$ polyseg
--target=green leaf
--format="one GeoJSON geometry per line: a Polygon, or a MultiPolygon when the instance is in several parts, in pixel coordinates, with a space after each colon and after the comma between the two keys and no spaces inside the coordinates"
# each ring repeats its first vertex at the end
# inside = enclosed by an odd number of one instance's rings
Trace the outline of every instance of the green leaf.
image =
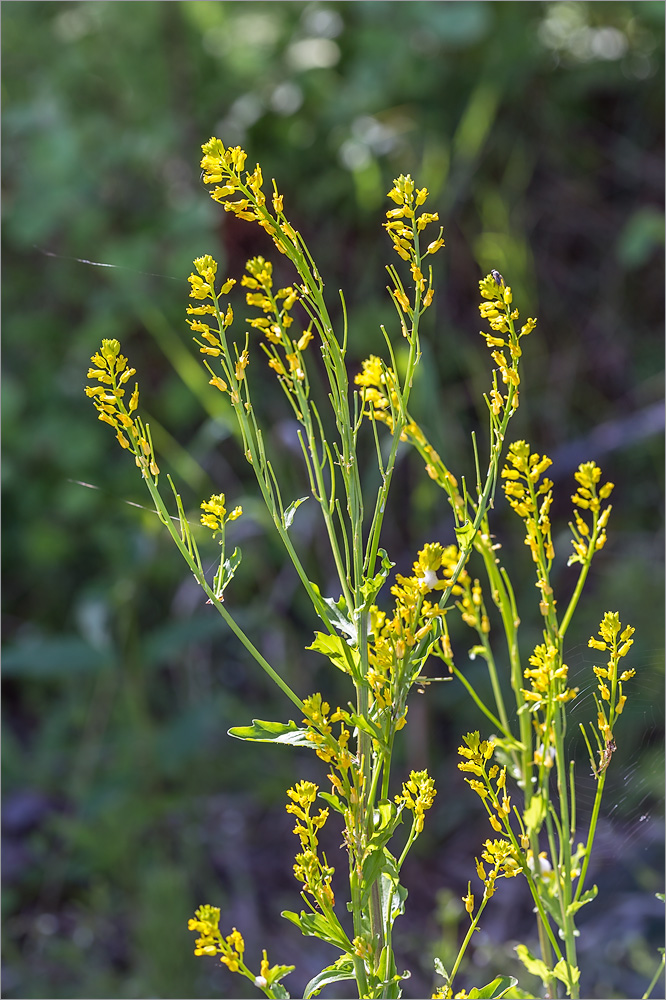
{"type": "Polygon", "coordinates": [[[301,729],[291,720],[286,724],[254,719],[251,726],[241,727],[234,727],[228,730],[228,735],[243,740],[261,742],[272,742],[306,746],[314,749],[314,744],[307,739],[307,729],[301,729]]]}
{"type": "Polygon", "coordinates": [[[340,636],[316,632],[314,643],[304,648],[321,653],[328,658],[331,663],[343,672],[350,674],[349,661],[350,657],[354,666],[357,670],[360,663],[360,655],[357,650],[349,648],[340,636]]]}
{"type": "Polygon", "coordinates": [[[331,615],[330,621],[332,625],[345,635],[350,636],[346,641],[351,645],[358,646],[358,629],[356,624],[350,620],[346,612],[346,603],[341,595],[337,602],[330,598],[322,598],[325,605],[330,609],[331,615]]]}
{"type": "Polygon", "coordinates": [[[529,805],[524,812],[523,817],[528,833],[532,833],[537,834],[540,830],[545,818],[546,812],[546,803],[544,798],[539,794],[535,794],[531,800],[529,805]]]}
{"type": "Polygon", "coordinates": [[[389,558],[387,552],[381,548],[377,551],[381,559],[381,570],[371,579],[367,580],[362,584],[360,589],[362,597],[364,598],[363,609],[366,610],[373,604],[378,594],[395,564],[389,558]]]}
{"type": "Polygon", "coordinates": [[[495,759],[501,761],[502,764],[509,762],[509,754],[515,752],[521,752],[525,749],[523,744],[514,738],[494,736],[493,741],[495,749],[495,759]]]}
{"type": "Polygon", "coordinates": [[[365,905],[372,886],[379,876],[384,865],[384,852],[379,849],[373,851],[363,862],[362,871],[363,890],[361,898],[361,906],[365,905]]]}
{"type": "Polygon", "coordinates": [[[341,801],[335,796],[326,792],[319,792],[317,797],[324,799],[334,810],[342,815],[345,813],[345,809],[341,801]]]}
{"type": "Polygon", "coordinates": [[[291,995],[282,984],[278,982],[275,982],[269,986],[275,1000],[290,1000],[291,995]]]}
{"type": "Polygon", "coordinates": [[[334,964],[324,969],[309,981],[305,988],[303,996],[303,1000],[309,1000],[309,998],[316,996],[325,985],[335,982],[355,979],[354,966],[352,960],[345,956],[341,956],[334,964]]]}
{"type": "Polygon", "coordinates": [[[441,960],[439,957],[434,957],[434,964],[435,972],[439,975],[444,978],[447,983],[449,982],[450,978],[449,974],[445,969],[441,960]]]}
{"type": "Polygon", "coordinates": [[[292,524],[295,513],[299,506],[304,502],[310,498],[308,497],[302,497],[292,502],[285,510],[283,516],[283,525],[286,531],[288,530],[292,524]]]}
{"type": "Polygon", "coordinates": [[[382,909],[383,925],[390,928],[398,916],[404,913],[404,906],[408,893],[407,889],[399,884],[396,874],[395,876],[388,867],[380,875],[378,880],[380,904],[382,909]]]}
{"type": "Polygon", "coordinates": [[[325,941],[339,948],[346,953],[351,953],[353,949],[351,943],[338,923],[332,923],[324,914],[316,913],[307,913],[303,911],[299,914],[292,911],[284,910],[281,915],[299,928],[304,936],[313,936],[325,941]]]}
{"type": "Polygon", "coordinates": [[[595,884],[591,889],[582,894],[579,900],[575,901],[568,905],[566,912],[568,916],[572,915],[589,902],[596,898],[598,892],[598,888],[595,884]]]}
{"type": "MultiPolygon", "coordinates": [[[[395,804],[389,800],[381,800],[374,812],[374,827],[369,846],[374,849],[383,847],[391,838],[398,824],[402,823],[402,809],[398,810],[395,804]]],[[[387,851],[388,857],[392,857],[387,851]]]]}
{"type": "Polygon", "coordinates": [[[567,986],[571,983],[578,983],[580,976],[580,970],[575,966],[569,966],[564,959],[561,959],[555,966],[552,974],[567,986]]]}
{"type": "Polygon", "coordinates": [[[469,998],[483,998],[483,1000],[497,1000],[505,995],[508,990],[517,985],[517,979],[509,976],[498,976],[492,982],[481,988],[472,988],[468,994],[469,998]]]}
{"type": "Polygon", "coordinates": [[[224,561],[225,578],[227,583],[232,578],[241,562],[242,554],[240,548],[236,547],[230,557],[224,561]]]}
{"type": "Polygon", "coordinates": [[[388,799],[383,799],[378,802],[373,814],[373,832],[377,833],[386,829],[398,816],[397,808],[395,803],[388,799]]]}
{"type": "Polygon", "coordinates": [[[472,521],[466,520],[463,525],[454,529],[457,537],[459,548],[463,549],[471,544],[476,534],[476,530],[472,521]]]}
{"type": "Polygon", "coordinates": [[[222,555],[219,567],[213,581],[213,592],[219,600],[222,596],[223,592],[233,578],[237,569],[241,562],[242,554],[240,549],[237,546],[230,558],[225,559],[222,555]]]}
{"type": "Polygon", "coordinates": [[[381,729],[369,720],[360,715],[350,714],[349,718],[350,722],[360,730],[366,733],[380,745],[384,751],[388,749],[384,741],[381,729]]]}
{"type": "Polygon", "coordinates": [[[271,968],[271,986],[279,981],[287,975],[294,971],[296,967],[292,965],[293,966],[279,966],[271,968]]]}
{"type": "Polygon", "coordinates": [[[532,955],[528,948],[524,945],[520,944],[515,947],[517,956],[528,972],[539,977],[546,985],[552,978],[553,974],[544,962],[532,955]]]}

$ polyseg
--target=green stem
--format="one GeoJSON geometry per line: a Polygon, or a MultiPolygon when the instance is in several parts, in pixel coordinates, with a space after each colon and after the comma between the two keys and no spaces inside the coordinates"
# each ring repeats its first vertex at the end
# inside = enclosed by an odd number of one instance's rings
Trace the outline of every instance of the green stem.
{"type": "Polygon", "coordinates": [[[512,740],[513,738],[509,729],[505,727],[502,723],[487,707],[483,702],[467,679],[458,668],[453,665],[451,669],[455,677],[459,679],[479,708],[493,724],[507,739],[512,740]]]}
{"type": "Polygon", "coordinates": [[[217,599],[197,564],[198,560],[193,558],[178,532],[157,488],[150,479],[146,477],[145,481],[162,522],[167,528],[172,538],[199,584],[234,633],[257,662],[274,682],[302,713],[304,709],[303,702],[270,665],[237,624],[221,602],[217,599]]]}
{"type": "MultiPolygon", "coordinates": [[[[571,997],[575,999],[579,994],[578,984],[573,975],[573,971],[577,966],[577,958],[575,936],[575,916],[568,911],[572,896],[571,857],[572,836],[570,822],[568,769],[565,761],[563,740],[564,734],[564,709],[559,709],[555,715],[555,738],[557,781],[560,815],[558,823],[558,836],[560,849],[557,867],[557,884],[562,916],[562,927],[565,939],[566,960],[569,970],[569,985],[571,997]]],[[[553,865],[556,860],[553,854],[553,865]]]]}
{"type": "Polygon", "coordinates": [[[478,924],[479,920],[488,901],[488,897],[484,896],[476,915],[472,920],[466,935],[461,945],[450,975],[448,985],[451,988],[459,967],[472,936],[478,924]]]}
{"type": "Polygon", "coordinates": [[[653,978],[647,990],[643,995],[642,1000],[649,1000],[650,995],[656,984],[662,971],[664,970],[666,959],[666,957],[663,953],[661,960],[653,978]]]}
{"type": "Polygon", "coordinates": [[[606,773],[602,772],[598,779],[596,792],[587,840],[585,852],[574,900],[578,901],[584,889],[584,884],[589,863],[599,815],[602,796],[606,777],[606,773]]]}

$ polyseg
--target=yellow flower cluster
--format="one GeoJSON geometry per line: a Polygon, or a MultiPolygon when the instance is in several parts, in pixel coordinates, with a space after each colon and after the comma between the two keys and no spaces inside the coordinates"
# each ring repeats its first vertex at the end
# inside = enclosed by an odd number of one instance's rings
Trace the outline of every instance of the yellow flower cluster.
{"type": "Polygon", "coordinates": [[[620,660],[627,655],[634,641],[631,637],[636,630],[631,626],[622,627],[618,613],[614,612],[606,612],[600,625],[598,636],[589,638],[588,646],[597,650],[609,652],[609,658],[605,667],[593,666],[602,700],[597,699],[598,717],[597,722],[598,728],[605,745],[600,755],[604,771],[610,760],[610,754],[614,751],[613,728],[617,716],[622,713],[626,702],[626,696],[623,691],[623,684],[635,676],[636,671],[632,668],[618,673],[620,660]]]}
{"type": "Polygon", "coordinates": [[[259,975],[255,976],[247,967],[243,960],[245,942],[240,932],[235,928],[224,938],[219,929],[220,909],[207,904],[199,907],[195,912],[195,917],[188,920],[188,929],[200,934],[195,943],[194,955],[199,956],[213,956],[219,953],[221,962],[227,966],[231,972],[238,972],[253,982],[255,986],[263,989],[280,980],[286,974],[293,971],[293,966],[270,966],[264,949],[259,975]]]}
{"type": "MultiPolygon", "coordinates": [[[[509,817],[511,813],[511,797],[506,792],[506,769],[494,764],[487,771],[487,766],[495,751],[494,744],[487,740],[480,740],[478,731],[462,737],[465,745],[458,748],[458,752],[464,759],[458,764],[459,770],[474,773],[477,778],[465,778],[466,782],[478,795],[486,808],[491,827],[498,833],[504,828],[509,829],[509,817]],[[493,808],[498,815],[493,815],[493,808]]],[[[494,894],[496,878],[512,878],[523,870],[514,846],[507,840],[485,840],[480,862],[476,857],[476,873],[484,884],[484,898],[489,899],[494,894]],[[491,866],[487,873],[483,861],[491,866]]],[[[471,914],[474,910],[474,896],[468,882],[467,895],[462,897],[467,912],[471,914]]]]}
{"type": "MultiPolygon", "coordinates": [[[[416,189],[414,182],[410,175],[400,175],[387,195],[398,207],[386,211],[387,221],[384,225],[393,243],[394,249],[402,259],[410,263],[410,270],[417,290],[422,298],[419,308],[424,309],[431,304],[434,294],[431,280],[427,282],[421,270],[422,259],[437,252],[444,244],[441,227],[438,237],[428,245],[424,253],[420,253],[417,237],[430,222],[438,221],[438,214],[418,210],[425,202],[428,196],[427,188],[416,189]]],[[[409,300],[402,289],[398,287],[393,291],[393,297],[403,312],[411,315],[412,311],[409,300]]]]}
{"type": "Polygon", "coordinates": [[[188,929],[199,933],[200,937],[196,939],[194,955],[199,956],[205,955],[212,956],[220,952],[220,961],[228,966],[230,971],[237,972],[241,970],[245,945],[242,935],[233,927],[231,934],[224,938],[219,930],[220,909],[206,904],[197,909],[193,918],[188,921],[188,929]]]}
{"type": "Polygon", "coordinates": [[[221,937],[218,927],[220,916],[220,909],[206,904],[195,911],[195,918],[190,918],[188,925],[188,930],[199,932],[200,936],[195,945],[195,955],[207,954],[212,955],[217,953],[217,943],[221,937]]]}
{"type": "Polygon", "coordinates": [[[574,509],[575,525],[570,523],[573,536],[572,542],[574,553],[569,557],[568,566],[578,562],[583,564],[589,560],[595,551],[599,551],[606,544],[606,528],[612,508],[610,504],[601,512],[601,502],[609,497],[615,485],[609,481],[598,488],[602,470],[592,461],[580,465],[574,477],[578,485],[576,492],[571,498],[575,507],[591,511],[593,519],[592,528],[584,521],[577,509],[574,509]]]}
{"type": "Polygon", "coordinates": [[[294,320],[290,312],[299,298],[299,291],[290,285],[273,292],[273,265],[260,256],[248,261],[246,265],[247,274],[241,280],[241,284],[250,290],[246,293],[246,303],[261,310],[265,315],[248,319],[249,325],[263,332],[268,344],[261,344],[269,357],[268,365],[277,373],[281,380],[285,380],[289,383],[304,382],[306,378],[302,355],[313,337],[312,324],[294,340],[288,331],[294,320]],[[277,350],[277,346],[281,347],[285,356],[282,360],[277,350]]]}
{"type": "Polygon", "coordinates": [[[272,203],[275,216],[271,215],[266,206],[266,197],[263,191],[263,178],[261,168],[257,163],[253,171],[245,171],[246,152],[240,147],[226,148],[220,139],[214,137],[202,145],[203,156],[201,162],[204,183],[216,185],[210,193],[213,200],[223,205],[225,210],[234,214],[237,218],[257,222],[272,238],[280,252],[286,252],[281,240],[285,235],[294,246],[298,241],[298,236],[283,215],[283,196],[278,193],[274,181],[272,203]]]}
{"type": "Polygon", "coordinates": [[[552,481],[546,477],[539,483],[544,472],[553,463],[549,457],[530,452],[530,447],[527,442],[520,440],[510,445],[506,464],[501,474],[504,480],[503,487],[510,506],[523,519],[526,529],[525,544],[529,547],[534,561],[538,564],[542,553],[549,564],[554,557],[549,511],[552,504],[552,481]]]}
{"type": "Polygon", "coordinates": [[[498,366],[503,382],[508,389],[507,394],[502,396],[495,376],[488,404],[494,416],[498,416],[508,406],[512,413],[518,406],[518,388],[520,380],[517,364],[522,352],[519,342],[521,338],[528,335],[536,327],[536,319],[529,318],[517,333],[515,324],[519,317],[518,309],[512,309],[512,291],[510,286],[505,285],[503,277],[496,271],[490,273],[479,282],[479,290],[483,301],[479,306],[481,317],[487,320],[493,332],[480,331],[491,351],[491,356],[498,366]]]}
{"type": "MultiPolygon", "coordinates": [[[[207,359],[225,357],[226,347],[223,335],[233,322],[233,311],[230,304],[222,315],[220,297],[228,293],[235,283],[235,279],[227,279],[217,294],[215,289],[217,262],[208,254],[194,260],[195,273],[191,273],[188,279],[190,286],[190,297],[200,301],[210,299],[210,303],[187,307],[188,315],[216,317],[217,330],[212,330],[208,323],[200,319],[186,321],[194,333],[199,335],[206,343],[202,343],[196,336],[193,338],[198,345],[206,367],[211,375],[210,383],[224,393],[228,388],[227,381],[214,373],[207,359]]],[[[236,366],[238,379],[243,378],[243,371],[248,362],[246,355],[236,366]]]]}
{"type": "Polygon", "coordinates": [[[424,824],[424,814],[432,805],[437,794],[433,780],[428,774],[427,770],[411,771],[408,782],[403,782],[401,793],[394,797],[397,804],[403,803],[405,807],[414,813],[414,825],[417,833],[422,832],[424,824]]]}
{"type": "Polygon", "coordinates": [[[357,761],[348,748],[351,732],[348,727],[351,723],[349,712],[338,707],[335,712],[331,713],[329,704],[322,700],[321,694],[316,693],[303,700],[304,722],[307,727],[307,739],[314,745],[317,756],[324,761],[332,765],[331,772],[327,775],[332,787],[332,800],[336,807],[345,817],[346,830],[345,835],[349,844],[353,842],[354,815],[351,807],[360,801],[359,783],[363,783],[363,775],[357,766],[357,761]],[[341,723],[337,740],[332,731],[332,724],[341,723]]]}
{"type": "Polygon", "coordinates": [[[318,849],[318,831],[324,826],[329,814],[328,808],[320,809],[316,816],[311,816],[311,808],[317,796],[318,786],[312,782],[300,781],[286,792],[292,801],[286,805],[286,810],[296,816],[297,822],[293,832],[300,838],[301,852],[295,856],[294,876],[303,883],[303,889],[313,897],[322,910],[330,910],[335,904],[333,891],[330,884],[334,873],[334,868],[328,865],[324,854],[320,860],[318,849]]]}
{"type": "Polygon", "coordinates": [[[226,508],[226,499],[224,494],[220,494],[211,496],[210,500],[201,503],[201,509],[205,512],[201,517],[201,523],[215,532],[223,530],[225,524],[236,519],[242,515],[242,510],[241,506],[236,506],[231,512],[227,513],[226,508]]]}
{"type": "MultiPolygon", "coordinates": [[[[575,698],[580,688],[567,688],[568,666],[560,661],[560,655],[558,649],[550,643],[537,645],[529,660],[531,668],[525,669],[524,676],[530,680],[530,690],[521,690],[525,698],[529,703],[532,711],[544,710],[552,702],[563,704],[575,698]]],[[[546,766],[551,766],[552,760],[546,758],[546,766]]]]}
{"type": "MultiPolygon", "coordinates": [[[[375,606],[370,610],[369,667],[366,678],[372,689],[375,700],[380,709],[391,708],[396,718],[396,729],[402,728],[406,722],[407,707],[397,704],[396,682],[403,677],[405,666],[414,647],[422,642],[433,629],[437,619],[442,617],[442,612],[436,602],[427,599],[427,595],[442,591],[449,587],[458,552],[456,546],[443,547],[440,543],[428,543],[419,551],[410,576],[398,574],[390,592],[396,599],[392,618],[375,606]]],[[[460,587],[455,586],[452,593],[461,593],[460,587]]]]}
{"type": "Polygon", "coordinates": [[[503,839],[493,840],[487,839],[484,843],[484,850],[481,854],[481,860],[475,859],[477,874],[484,883],[485,887],[484,895],[489,898],[495,893],[495,882],[498,877],[512,878],[522,873],[522,867],[516,856],[515,847],[508,841],[503,839]],[[491,867],[487,874],[482,861],[484,861],[491,867]]]}
{"type": "Polygon", "coordinates": [[[327,701],[323,701],[320,693],[316,693],[303,700],[304,714],[304,721],[308,728],[307,739],[314,745],[317,755],[327,763],[334,762],[334,766],[345,773],[351,765],[353,758],[348,749],[350,731],[345,727],[345,722],[349,723],[349,713],[339,708],[333,713],[329,715],[330,707],[327,701]],[[340,722],[340,730],[337,740],[332,733],[332,724],[340,722]]]}
{"type": "Polygon", "coordinates": [[[92,399],[100,420],[107,423],[116,430],[116,437],[121,446],[134,454],[136,463],[144,477],[156,479],[159,469],[155,460],[151,438],[140,417],[131,417],[138,407],[139,389],[137,383],[126,406],[124,400],[127,382],[137,371],[127,367],[127,358],[120,354],[120,342],[114,339],[104,339],[99,352],[92,356],[91,361],[96,367],[88,369],[87,377],[95,380],[100,384],[84,388],[85,394],[92,399]]]}
{"type": "Polygon", "coordinates": [[[394,372],[377,355],[371,355],[362,362],[362,371],[356,374],[354,381],[356,385],[361,386],[361,395],[365,414],[373,419],[385,423],[392,432],[394,428],[394,415],[398,412],[399,402],[398,383],[394,372]]]}
{"type": "Polygon", "coordinates": [[[495,763],[487,771],[487,764],[492,758],[495,748],[490,740],[480,740],[479,731],[474,731],[463,736],[464,746],[458,747],[458,753],[465,759],[457,764],[460,770],[474,774],[475,778],[464,779],[482,800],[487,811],[490,824],[497,833],[508,825],[511,808],[510,797],[506,792],[506,767],[501,769],[495,763]],[[497,815],[493,815],[493,809],[497,815]]]}

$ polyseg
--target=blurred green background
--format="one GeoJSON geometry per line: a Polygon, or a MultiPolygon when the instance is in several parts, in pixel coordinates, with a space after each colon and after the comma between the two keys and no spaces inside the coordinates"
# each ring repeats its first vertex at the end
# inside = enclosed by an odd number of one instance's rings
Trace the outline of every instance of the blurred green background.
{"type": "MultiPolygon", "coordinates": [[[[637,669],[613,757],[593,871],[601,897],[580,915],[584,997],[640,997],[654,971],[663,925],[663,777],[663,154],[664,4],[655,2],[467,2],[13,2],[2,4],[4,570],[3,997],[201,997],[250,995],[220,964],[195,958],[186,919],[201,901],[222,906],[225,926],[242,928],[253,963],[267,946],[270,960],[298,965],[287,983],[294,996],[331,955],[278,917],[299,902],[284,789],[299,776],[321,781],[325,772],[308,756],[237,743],[225,735],[229,725],[292,714],[203,600],[150,511],[135,469],[82,394],[89,358],[103,337],[117,337],[136,368],[163,471],[172,473],[195,520],[200,500],[221,489],[247,512],[233,527],[245,557],[228,603],[264,653],[302,696],[318,688],[334,702],[348,695],[305,648],[316,626],[261,510],[222,395],[209,387],[183,322],[191,260],[208,251],[237,279],[248,257],[274,249],[264,234],[225,215],[200,184],[199,145],[214,134],[245,149],[280,186],[292,222],[304,233],[325,278],[332,309],[342,286],[350,314],[350,365],[383,348],[378,323],[393,321],[383,268],[392,257],[381,227],[385,194],[396,174],[410,172],[429,189],[448,244],[436,259],[439,292],[427,318],[415,409],[454,473],[470,472],[469,431],[486,427],[480,393],[489,385],[489,358],[479,335],[477,279],[495,266],[507,277],[522,315],[540,317],[525,351],[521,407],[511,431],[554,458],[561,602],[571,588],[567,533],[572,471],[593,457],[616,486],[608,545],[596,561],[566,657],[580,692],[573,725],[593,712],[589,638],[605,609],[638,627],[632,662],[637,669]]],[[[451,762],[462,732],[484,725],[461,688],[449,683],[413,697],[402,765],[431,768],[440,791],[425,834],[406,867],[407,914],[397,925],[400,962],[413,970],[406,995],[430,995],[434,954],[447,963],[463,920],[461,898],[487,828],[479,807],[451,762]]],[[[425,540],[454,541],[445,505],[412,454],[401,456],[384,543],[403,571],[425,540]]],[[[512,944],[535,941],[525,888],[513,879],[498,891],[460,983],[469,987],[516,968],[512,944]]],[[[295,497],[306,494],[292,423],[274,381],[258,362],[253,368],[275,465],[295,497]]],[[[516,522],[499,502],[495,524],[524,609],[526,647],[538,629],[530,562],[516,522]]],[[[314,511],[303,505],[294,524],[297,541],[324,587],[331,578],[314,511]]],[[[583,830],[593,788],[583,780],[580,826],[583,830]]],[[[460,632],[454,639],[460,663],[471,637],[460,632]]],[[[332,830],[329,857],[338,860],[339,833],[332,830]]]]}

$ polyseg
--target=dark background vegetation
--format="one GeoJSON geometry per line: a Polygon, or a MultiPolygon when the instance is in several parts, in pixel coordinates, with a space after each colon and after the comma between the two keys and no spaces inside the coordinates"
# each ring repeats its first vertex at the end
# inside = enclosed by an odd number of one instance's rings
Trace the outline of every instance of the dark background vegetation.
{"type": "MultiPolygon", "coordinates": [[[[316,690],[343,704],[349,694],[306,647],[316,626],[257,501],[223,398],[208,386],[183,319],[192,258],[209,251],[237,278],[247,257],[274,249],[262,233],[226,217],[200,184],[199,145],[212,135],[243,145],[284,193],[289,215],[309,240],[336,310],[337,288],[344,287],[350,316],[350,366],[383,347],[378,323],[393,321],[383,268],[392,256],[380,225],[392,177],[408,171],[429,188],[448,244],[436,258],[439,293],[427,319],[415,409],[455,473],[470,472],[469,431],[486,427],[480,393],[489,385],[489,358],[478,332],[477,280],[493,266],[505,273],[523,315],[540,317],[525,351],[521,407],[511,432],[554,457],[560,603],[568,598],[573,572],[566,569],[572,474],[578,462],[596,458],[616,485],[608,545],[596,560],[567,651],[570,672],[581,688],[570,735],[583,783],[578,826],[582,838],[593,791],[576,724],[593,716],[590,636],[606,609],[637,626],[629,701],[619,728],[592,873],[600,898],[580,914],[584,997],[640,997],[655,969],[662,930],[663,786],[663,37],[664,5],[656,2],[3,3],[4,606],[3,997],[204,997],[241,995],[245,984],[212,961],[194,958],[186,919],[201,901],[221,906],[224,926],[243,929],[254,964],[265,946],[272,961],[294,963],[293,994],[333,956],[278,917],[300,902],[291,870],[295,841],[283,805],[285,788],[300,776],[325,782],[323,767],[310,756],[234,742],[225,731],[254,717],[286,719],[293,713],[203,601],[146,502],[136,470],[82,394],[89,358],[103,337],[118,337],[137,368],[163,471],[173,474],[194,521],[200,500],[221,489],[247,513],[233,528],[245,559],[227,602],[254,640],[302,696],[316,690]]],[[[464,922],[460,901],[488,824],[452,761],[462,733],[485,722],[453,682],[413,696],[401,767],[429,767],[440,790],[422,839],[404,871],[409,910],[397,925],[400,962],[413,970],[406,995],[430,995],[433,955],[448,963],[464,922]]],[[[453,541],[445,505],[413,455],[401,455],[384,543],[403,571],[425,540],[453,541]]],[[[512,945],[536,942],[526,889],[517,879],[500,886],[461,981],[469,987],[516,968],[512,945]]],[[[274,463],[296,497],[307,493],[288,411],[256,347],[253,369],[274,463]]],[[[538,637],[535,592],[519,525],[499,501],[495,524],[521,600],[525,648],[538,637]]],[[[315,513],[302,506],[293,530],[324,588],[331,579],[315,513]]],[[[329,859],[343,868],[338,831],[331,830],[329,859]]],[[[471,635],[453,636],[461,664],[471,635]]],[[[468,670],[483,685],[478,660],[468,670]]]]}

